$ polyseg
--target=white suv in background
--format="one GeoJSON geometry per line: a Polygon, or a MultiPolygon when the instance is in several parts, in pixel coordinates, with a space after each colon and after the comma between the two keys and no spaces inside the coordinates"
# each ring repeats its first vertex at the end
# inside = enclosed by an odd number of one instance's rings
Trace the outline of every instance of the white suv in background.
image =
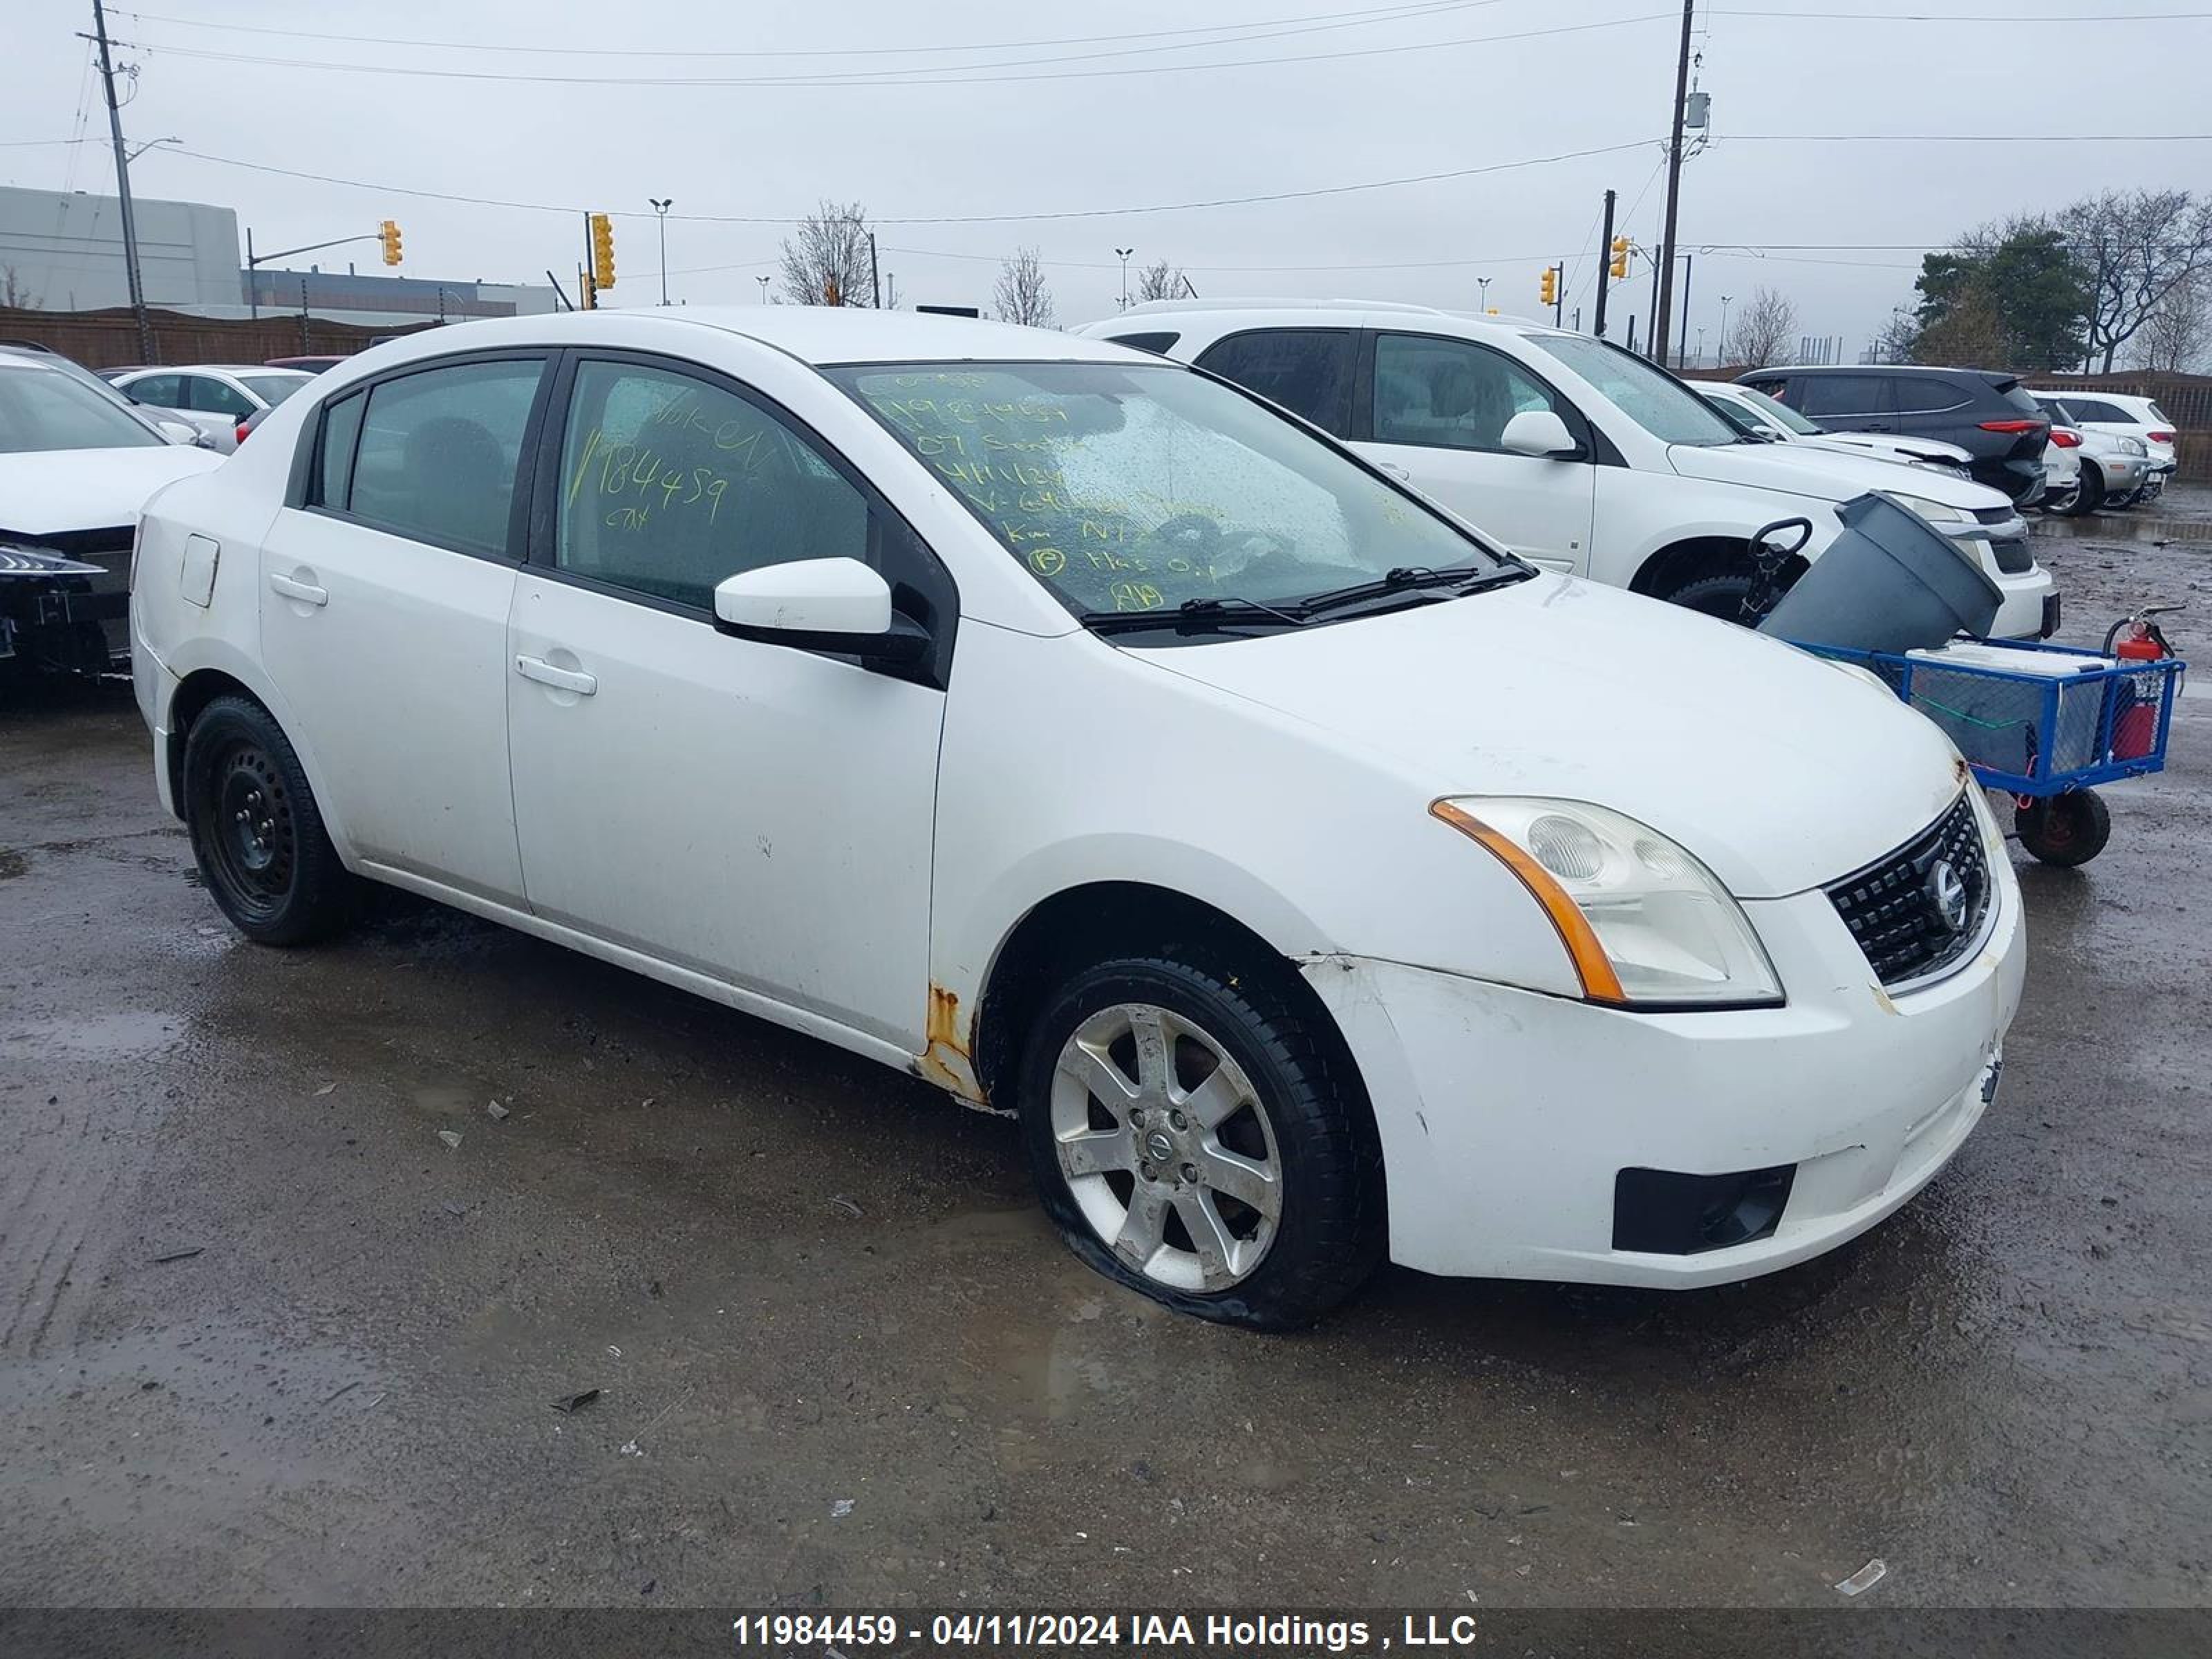
{"type": "Polygon", "coordinates": [[[1905,471],[1889,460],[1751,440],[1675,377],[1606,342],[1533,322],[1385,302],[1273,301],[1150,302],[1076,331],[1193,362],[1272,398],[1535,563],[1733,619],[1753,581],[1747,540],[1762,526],[1802,515],[1814,526],[1803,556],[1814,559],[1841,532],[1834,507],[1871,489],[1882,489],[1928,518],[1997,584],[2005,599],[1992,631],[2005,637],[2046,636],[2058,621],[2054,583],[2033,559],[2023,520],[2001,492],[1929,469],[1905,471]]]}
{"type": "Polygon", "coordinates": [[[2177,470],[2176,428],[2154,399],[2130,394],[2031,388],[2031,396],[2055,418],[2083,431],[2134,440],[2144,446],[2149,477],[2137,499],[2146,501],[2156,498],[2177,470]]]}

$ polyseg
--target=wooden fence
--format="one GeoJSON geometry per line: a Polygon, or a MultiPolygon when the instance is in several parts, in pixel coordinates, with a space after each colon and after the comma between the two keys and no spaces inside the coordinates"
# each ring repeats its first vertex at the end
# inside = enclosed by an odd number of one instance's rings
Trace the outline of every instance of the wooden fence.
{"type": "MultiPolygon", "coordinates": [[[[373,338],[406,333],[435,324],[372,327],[334,321],[295,313],[270,313],[258,319],[204,318],[167,310],[151,309],[155,363],[257,363],[281,356],[350,353],[365,348],[373,338]]],[[[26,341],[46,347],[91,368],[138,365],[143,360],[135,319],[128,308],[62,312],[0,307],[0,340],[26,341]]]]}

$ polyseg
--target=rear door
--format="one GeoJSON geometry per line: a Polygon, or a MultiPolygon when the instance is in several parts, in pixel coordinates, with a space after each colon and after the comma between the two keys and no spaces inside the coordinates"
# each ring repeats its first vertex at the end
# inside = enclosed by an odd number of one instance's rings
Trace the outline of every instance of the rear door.
{"type": "Polygon", "coordinates": [[[1220,339],[1196,356],[1195,363],[1264,397],[1341,440],[1352,436],[1358,331],[1350,328],[1268,328],[1242,331],[1220,339]]]}
{"type": "Polygon", "coordinates": [[[1457,337],[1381,331],[1372,337],[1371,374],[1363,375],[1363,406],[1352,447],[1371,461],[1406,480],[1505,547],[1552,570],[1585,572],[1596,487],[1591,436],[1579,410],[1523,364],[1486,346],[1457,337]],[[1555,411],[1583,448],[1582,459],[1558,459],[1508,452],[1501,444],[1504,427],[1517,413],[1541,410],[1555,411]]]}
{"type": "Polygon", "coordinates": [[[396,372],[321,408],[309,457],[262,546],[261,656],[291,711],[294,738],[312,755],[328,817],[356,856],[377,866],[503,903],[520,904],[523,888],[507,769],[506,631],[527,522],[527,477],[547,359],[539,352],[499,352],[446,359],[396,372]]]}
{"type": "Polygon", "coordinates": [[[1793,377],[1790,400],[1808,418],[1831,430],[1889,433],[1896,430],[1898,417],[1891,376],[1853,374],[1826,374],[1818,373],[1793,377]]]}

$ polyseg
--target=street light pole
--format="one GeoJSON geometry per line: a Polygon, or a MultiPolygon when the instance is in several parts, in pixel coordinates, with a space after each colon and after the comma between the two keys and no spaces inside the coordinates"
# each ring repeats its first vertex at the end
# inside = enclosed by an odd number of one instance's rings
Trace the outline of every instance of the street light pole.
{"type": "Polygon", "coordinates": [[[757,282],[760,284],[763,305],[769,302],[769,290],[772,278],[765,274],[756,276],[757,282]]]}
{"type": "Polygon", "coordinates": [[[1479,307],[1486,313],[1486,290],[1492,280],[1490,276],[1481,276],[1477,278],[1480,295],[1479,307]]]}
{"type": "Polygon", "coordinates": [[[661,305],[665,307],[670,303],[667,284],[665,230],[666,214],[672,204],[672,198],[647,198],[655,211],[659,226],[659,244],[660,271],[661,305]]]}
{"type": "Polygon", "coordinates": [[[1121,263],[1121,288],[1120,308],[1125,312],[1130,305],[1127,276],[1128,262],[1133,252],[1133,248],[1116,248],[1116,252],[1121,263]]]}
{"type": "Polygon", "coordinates": [[[125,246],[128,292],[137,326],[141,361],[151,363],[155,356],[152,329],[143,295],[133,204],[128,173],[129,159],[125,148],[115,92],[111,50],[101,0],[94,0],[93,6],[100,62],[116,164],[120,215],[125,246]]]}
{"type": "Polygon", "coordinates": [[[1725,356],[1728,348],[1728,337],[1726,331],[1726,314],[1732,296],[1724,294],[1720,296],[1720,325],[1717,344],[1717,355],[1725,356]]]}

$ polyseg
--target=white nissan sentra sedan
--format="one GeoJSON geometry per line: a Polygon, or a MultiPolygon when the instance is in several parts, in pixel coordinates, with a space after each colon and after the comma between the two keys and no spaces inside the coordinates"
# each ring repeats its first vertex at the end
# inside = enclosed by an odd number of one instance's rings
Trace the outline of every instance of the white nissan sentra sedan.
{"type": "Polygon", "coordinates": [[[1121,1282],[1192,1314],[1263,1327],[1312,1320],[1384,1258],[1435,1273],[1691,1287],[1765,1273],[1838,1245],[1905,1203],[1955,1152],[1991,1099],[2024,960],[2021,903],[1992,816],[1937,728],[1863,679],[1720,622],[1520,563],[1293,417],[1205,373],[1106,343],[973,322],[862,311],[698,307],[477,322],[367,351],[286,401],[225,467],[160,494],[144,520],[132,605],[136,680],[162,800],[185,822],[210,892],[243,934],[287,946],[330,933],[362,878],[410,890],[815,1035],[1018,1118],[1044,1205],[1080,1256],[1121,1282]]]}

